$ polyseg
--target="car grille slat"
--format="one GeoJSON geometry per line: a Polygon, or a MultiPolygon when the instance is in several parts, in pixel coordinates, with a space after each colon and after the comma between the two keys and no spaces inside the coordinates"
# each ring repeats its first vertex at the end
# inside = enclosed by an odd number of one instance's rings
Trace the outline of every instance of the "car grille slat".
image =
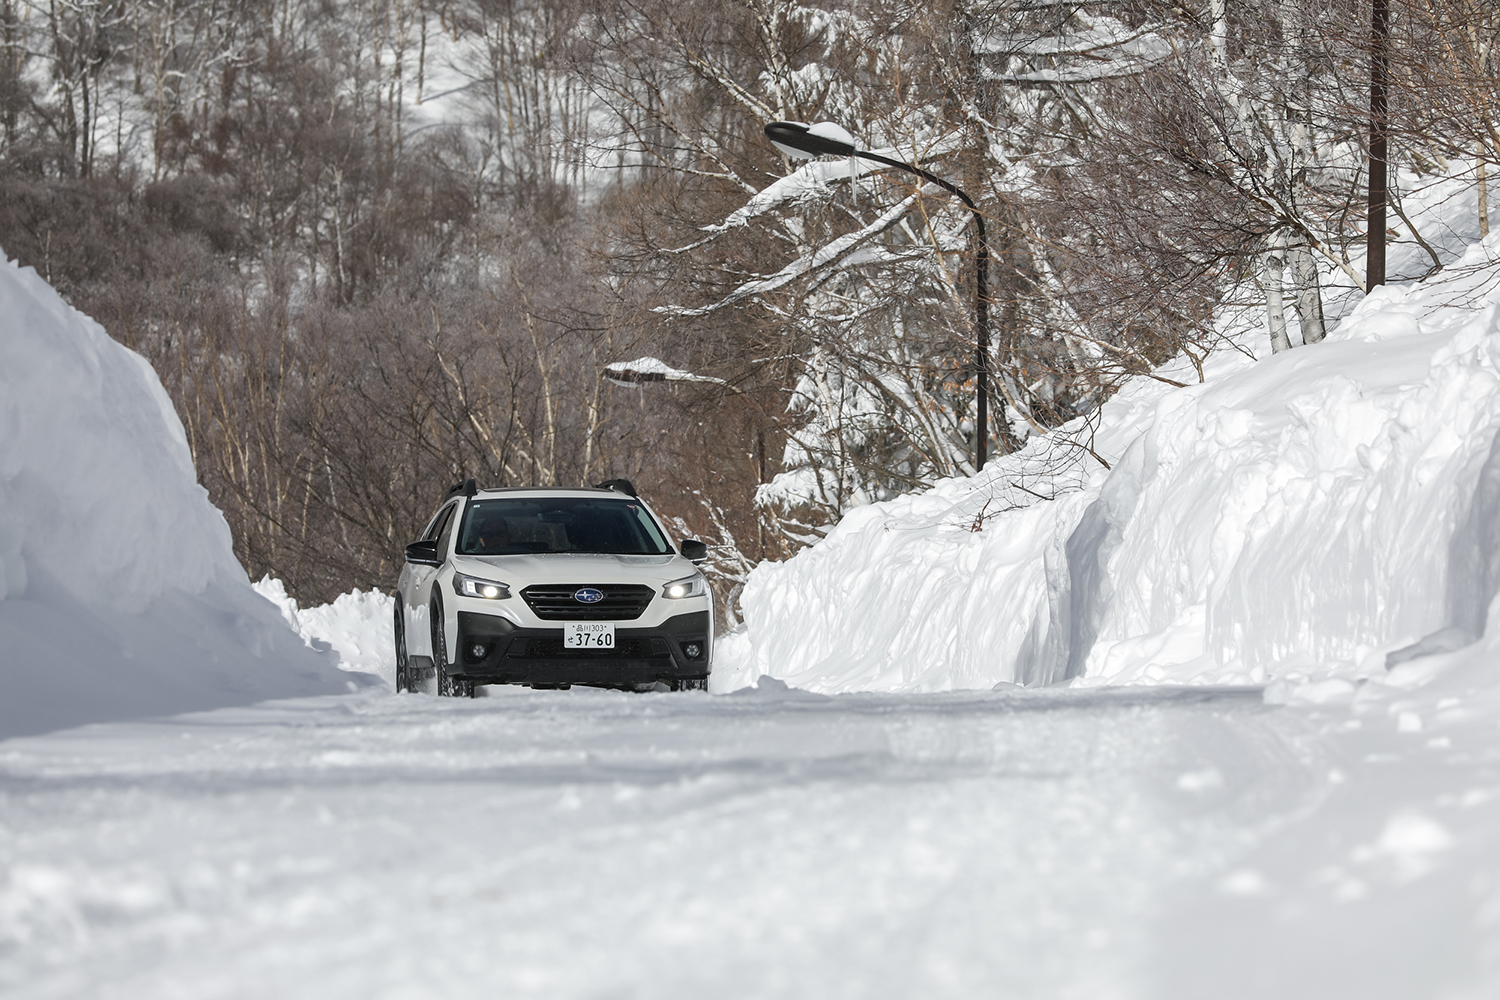
{"type": "Polygon", "coordinates": [[[655,595],[653,588],[641,585],[570,584],[566,585],[533,585],[522,590],[521,595],[536,616],[544,620],[563,621],[617,621],[634,620],[642,614],[655,595]],[[574,593],[583,588],[595,589],[603,593],[605,597],[597,603],[587,604],[575,600],[574,593]]]}
{"type": "Polygon", "coordinates": [[[670,653],[666,640],[654,637],[619,637],[615,648],[606,650],[590,649],[586,650],[568,649],[560,638],[522,638],[513,640],[505,655],[512,658],[555,659],[570,658],[583,659],[640,658],[658,658],[669,657],[670,653]]]}

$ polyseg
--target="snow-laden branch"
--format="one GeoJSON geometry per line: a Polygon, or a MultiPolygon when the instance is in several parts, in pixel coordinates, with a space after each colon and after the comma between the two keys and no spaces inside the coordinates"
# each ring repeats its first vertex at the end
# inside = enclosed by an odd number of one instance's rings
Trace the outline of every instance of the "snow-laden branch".
{"type": "MultiPolygon", "coordinates": [[[[877,162],[855,157],[851,160],[810,160],[753,195],[747,202],[719,223],[701,227],[700,231],[709,235],[689,245],[665,251],[674,254],[686,253],[698,248],[724,232],[746,226],[753,220],[777,208],[819,196],[833,183],[883,172],[892,168],[877,162]]],[[[895,160],[900,158],[900,152],[892,147],[869,151],[895,160]]],[[[929,151],[929,158],[944,151],[941,147],[929,151]]]]}
{"type": "Polygon", "coordinates": [[[828,182],[849,169],[841,162],[814,160],[807,163],[785,176],[778,179],[754,195],[741,207],[717,224],[701,227],[700,231],[710,234],[705,239],[666,252],[677,254],[688,252],[701,246],[715,236],[732,229],[747,226],[751,220],[787,203],[797,202],[816,195],[826,189],[828,182]]]}
{"type": "Polygon", "coordinates": [[[1112,28],[1095,26],[1083,31],[1061,36],[1046,36],[1015,46],[1008,46],[988,49],[992,53],[1010,52],[1030,56],[1078,56],[1102,58],[1108,53],[1115,52],[1126,57],[1138,57],[1156,54],[1171,47],[1153,26],[1132,30],[1116,22],[1111,21],[1112,28]]]}
{"type": "Polygon", "coordinates": [[[889,209],[868,226],[832,241],[812,254],[798,259],[770,276],[741,284],[718,302],[703,307],[691,308],[676,306],[656,307],[657,312],[686,318],[704,316],[755,295],[773,291],[813,271],[839,261],[851,255],[867,240],[879,235],[900,221],[915,205],[924,194],[936,194],[941,190],[935,185],[928,184],[889,209]]]}
{"type": "Polygon", "coordinates": [[[1017,73],[1007,73],[985,70],[979,74],[982,79],[992,82],[1009,83],[1033,83],[1078,84],[1142,74],[1163,60],[1112,60],[1102,65],[1091,67],[1075,67],[1056,69],[1048,69],[1017,73]]]}
{"type": "Polygon", "coordinates": [[[1087,65],[1016,72],[1004,72],[992,70],[981,70],[980,77],[988,81],[1007,83],[1035,83],[1076,84],[1139,75],[1164,62],[1170,56],[1170,50],[1165,50],[1157,55],[1098,60],[1092,65],[1087,65]]]}
{"type": "Polygon", "coordinates": [[[1012,71],[981,69],[981,78],[999,82],[1026,83],[1082,83],[1139,74],[1165,60],[1172,52],[1172,45],[1153,28],[1134,29],[1112,18],[1099,18],[1086,29],[1060,37],[1049,36],[1023,41],[1001,36],[992,36],[979,42],[975,51],[991,55],[1056,59],[1070,57],[1085,60],[1085,65],[1012,71]]]}

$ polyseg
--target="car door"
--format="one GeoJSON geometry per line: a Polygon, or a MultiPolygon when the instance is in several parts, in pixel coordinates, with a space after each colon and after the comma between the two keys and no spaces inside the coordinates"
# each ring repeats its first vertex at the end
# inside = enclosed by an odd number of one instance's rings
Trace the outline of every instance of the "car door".
{"type": "MultiPolygon", "coordinates": [[[[405,617],[405,631],[408,655],[432,656],[429,614],[433,585],[442,567],[410,563],[406,565],[409,575],[404,607],[405,617]]],[[[422,536],[422,540],[439,539],[439,558],[445,560],[451,532],[461,501],[456,499],[443,507],[422,536]]]]}

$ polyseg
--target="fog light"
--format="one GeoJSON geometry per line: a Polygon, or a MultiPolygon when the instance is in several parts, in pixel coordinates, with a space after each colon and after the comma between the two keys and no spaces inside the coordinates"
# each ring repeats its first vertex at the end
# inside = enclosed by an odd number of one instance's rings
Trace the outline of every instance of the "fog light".
{"type": "Polygon", "coordinates": [[[683,649],[687,658],[695,660],[700,658],[702,654],[702,645],[697,642],[684,643],[683,649]]]}
{"type": "Polygon", "coordinates": [[[488,648],[483,644],[476,643],[471,645],[469,652],[472,659],[477,660],[482,660],[485,656],[488,648]]]}

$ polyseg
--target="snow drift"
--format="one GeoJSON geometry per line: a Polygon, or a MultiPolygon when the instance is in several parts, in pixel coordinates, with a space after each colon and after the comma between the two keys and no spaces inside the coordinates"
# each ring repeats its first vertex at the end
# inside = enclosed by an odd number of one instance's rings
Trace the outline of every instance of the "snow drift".
{"type": "Polygon", "coordinates": [[[305,647],[270,604],[255,594],[233,554],[228,526],[197,483],[184,431],[157,376],[143,358],[110,339],[100,326],[67,305],[33,270],[8,263],[0,268],[0,668],[7,693],[0,701],[0,738],[88,722],[248,703],[261,699],[346,690],[344,678],[328,658],[305,647]]]}
{"type": "Polygon", "coordinates": [[[395,677],[395,648],[393,622],[395,607],[394,597],[373,589],[367,592],[356,589],[339,596],[331,603],[303,609],[287,592],[282,580],[266,576],[252,585],[256,592],[279,608],[284,619],[313,649],[330,650],[337,655],[340,669],[377,675],[393,690],[395,677]]]}
{"type": "Polygon", "coordinates": [[[768,674],[813,691],[955,689],[1015,683],[1263,683],[1312,690],[1330,678],[1384,675],[1387,655],[1429,637],[1415,653],[1451,650],[1480,636],[1500,575],[1500,262],[1491,240],[1427,283],[1378,289],[1346,317],[1326,342],[1257,361],[1230,350],[1208,360],[1204,380],[1187,364],[1161,373],[1188,386],[1141,379],[1111,400],[1091,423],[1081,423],[1003,459],[972,479],[948,480],[929,492],[855,510],[821,543],[785,563],[763,565],[752,574],[742,598],[748,631],[721,644],[715,688],[728,691],[768,674]]]}

